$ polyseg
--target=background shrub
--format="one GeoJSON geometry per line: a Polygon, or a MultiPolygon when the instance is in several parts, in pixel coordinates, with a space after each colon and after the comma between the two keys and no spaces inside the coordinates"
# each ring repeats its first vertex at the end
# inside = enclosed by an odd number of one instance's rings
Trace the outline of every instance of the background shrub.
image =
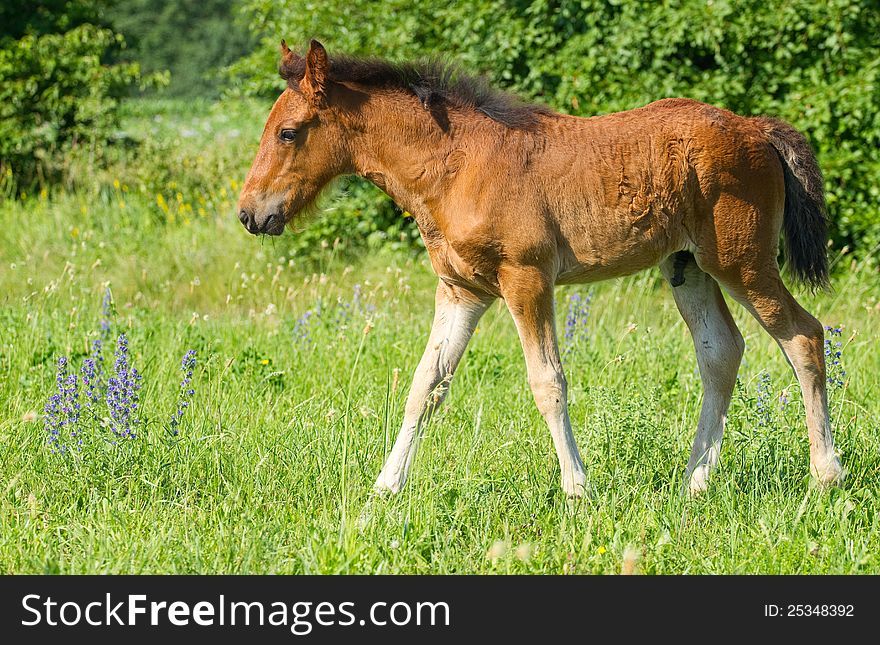
{"type": "MultiPolygon", "coordinates": [[[[151,199],[165,190],[164,199],[191,192],[217,192],[216,177],[222,177],[227,194],[217,204],[231,203],[256,149],[258,132],[229,146],[225,131],[257,129],[284,83],[277,75],[277,43],[319,37],[332,51],[407,59],[437,54],[448,56],[497,83],[569,114],[590,115],[628,109],[668,96],[688,96],[748,115],[767,114],[786,119],[809,136],[825,173],[834,242],[838,250],[847,244],[869,259],[880,247],[880,14],[876,0],[740,0],[681,0],[659,3],[648,0],[428,0],[422,2],[350,0],[294,1],[290,0],[108,0],[47,0],[35,4],[12,0],[0,7],[0,189],[11,195],[38,182],[45,185],[64,177],[70,185],[108,190],[116,179],[136,186],[151,199]],[[148,119],[164,118],[162,102],[145,103],[126,112],[161,109],[130,128],[120,124],[119,98],[159,78],[171,79],[165,96],[186,97],[188,103],[167,108],[182,115],[200,110],[236,114],[241,120],[219,132],[204,132],[187,140],[186,126],[171,136],[154,137],[148,119]],[[216,108],[206,107],[223,87],[229,100],[216,108]],[[258,98],[249,111],[239,110],[242,95],[258,98]],[[232,60],[221,83],[217,71],[232,60]]],[[[315,223],[301,231],[297,248],[314,247],[317,239],[353,252],[384,240],[397,244],[419,243],[416,229],[379,190],[359,179],[341,181],[345,200],[329,199],[315,223]]]]}
{"type": "Polygon", "coordinates": [[[124,46],[123,38],[111,30],[88,22],[76,23],[96,16],[91,3],[66,3],[66,10],[52,2],[32,8],[28,3],[12,2],[4,6],[0,31],[0,171],[6,192],[12,192],[57,174],[71,148],[104,142],[111,136],[119,97],[123,95],[128,87],[141,79],[138,63],[107,64],[107,59],[113,51],[124,46]]]}
{"type": "Polygon", "coordinates": [[[234,10],[236,3],[232,0],[126,0],[109,4],[105,14],[113,28],[124,35],[129,49],[127,56],[137,60],[145,74],[169,71],[169,83],[162,91],[162,96],[216,98],[222,90],[219,70],[253,50],[255,45],[252,32],[235,21],[234,10]]]}

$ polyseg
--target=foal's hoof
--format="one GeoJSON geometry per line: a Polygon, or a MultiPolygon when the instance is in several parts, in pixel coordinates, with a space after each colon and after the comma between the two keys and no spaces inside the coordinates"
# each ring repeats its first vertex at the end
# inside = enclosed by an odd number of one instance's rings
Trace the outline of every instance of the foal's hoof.
{"type": "Polygon", "coordinates": [[[585,473],[580,473],[573,476],[571,480],[563,481],[562,487],[568,499],[578,499],[588,497],[590,496],[590,490],[585,473]]]}
{"type": "Polygon", "coordinates": [[[708,491],[710,469],[708,465],[704,464],[695,468],[690,477],[687,490],[688,496],[692,498],[700,497],[708,491]]]}
{"type": "Polygon", "coordinates": [[[373,486],[373,492],[375,496],[382,497],[394,495],[398,493],[402,488],[405,482],[405,478],[398,475],[388,474],[383,470],[378,477],[373,486]]]}
{"type": "Polygon", "coordinates": [[[823,487],[834,487],[843,485],[847,473],[836,456],[824,463],[815,463],[811,464],[811,473],[816,483],[823,487]]]}

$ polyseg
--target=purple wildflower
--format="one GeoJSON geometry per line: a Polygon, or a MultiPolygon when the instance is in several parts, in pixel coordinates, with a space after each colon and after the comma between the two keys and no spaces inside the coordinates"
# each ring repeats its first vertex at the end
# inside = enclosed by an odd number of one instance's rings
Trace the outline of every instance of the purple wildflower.
{"type": "Polygon", "coordinates": [[[102,303],[102,318],[100,323],[102,338],[107,338],[110,333],[110,320],[112,305],[112,295],[108,286],[105,291],[102,303]]]}
{"type": "Polygon", "coordinates": [[[847,374],[841,362],[843,342],[840,339],[842,335],[842,327],[825,326],[825,330],[828,337],[824,342],[824,352],[826,360],[827,382],[831,385],[837,387],[842,387],[847,374]]]}
{"type": "Polygon", "coordinates": [[[62,385],[66,376],[66,359],[61,357],[58,361],[56,381],[58,391],[51,395],[44,407],[44,427],[48,434],[47,441],[51,448],[52,452],[58,452],[60,449],[60,433],[62,425],[61,415],[62,397],[62,385]]]}
{"type": "Polygon", "coordinates": [[[94,367],[94,379],[95,395],[99,396],[99,391],[105,388],[105,375],[103,349],[103,342],[99,339],[95,339],[92,344],[92,351],[89,359],[92,363],[94,367]]]}
{"type": "Polygon", "coordinates": [[[176,411],[171,415],[170,426],[172,434],[176,436],[179,432],[179,427],[180,421],[189,405],[194,394],[194,390],[191,385],[194,370],[196,363],[196,354],[195,350],[188,350],[181,360],[181,369],[184,373],[184,377],[180,383],[180,389],[176,411]]]}
{"type": "Polygon", "coordinates": [[[344,324],[351,319],[353,315],[372,313],[375,309],[375,305],[371,304],[364,305],[362,295],[362,287],[360,283],[356,283],[353,287],[352,299],[349,303],[339,298],[337,302],[336,316],[335,325],[340,325],[344,324]]]}
{"type": "Polygon", "coordinates": [[[305,343],[309,341],[309,321],[317,312],[317,310],[307,310],[297,321],[294,326],[293,331],[294,341],[301,341],[305,343]]]}
{"type": "Polygon", "coordinates": [[[86,358],[83,362],[81,370],[81,382],[86,388],[85,397],[86,395],[86,407],[94,411],[100,399],[98,388],[98,374],[95,359],[91,358],[86,358]]]}
{"type": "Polygon", "coordinates": [[[585,296],[583,296],[579,293],[572,294],[568,299],[568,307],[565,325],[564,338],[564,344],[566,352],[570,350],[576,342],[589,340],[588,319],[589,317],[592,291],[585,296]]]}
{"type": "Polygon", "coordinates": [[[115,354],[114,376],[108,379],[106,399],[110,414],[111,422],[110,426],[113,433],[118,437],[124,439],[133,439],[137,437],[137,427],[140,422],[138,417],[139,393],[141,385],[141,376],[134,367],[130,367],[128,355],[128,341],[124,334],[120,334],[117,341],[117,348],[115,354]]]}
{"type": "Polygon", "coordinates": [[[790,401],[788,394],[788,389],[786,389],[781,392],[779,396],[780,410],[784,413],[790,401]]]}
{"type": "Polygon", "coordinates": [[[44,426],[49,435],[47,440],[53,452],[64,452],[67,448],[66,444],[62,443],[62,433],[66,428],[71,438],[76,439],[78,444],[83,443],[79,437],[79,420],[81,407],[79,401],[78,381],[77,374],[68,372],[68,358],[60,357],[57,362],[56,377],[56,386],[57,392],[50,397],[44,408],[44,426]]]}

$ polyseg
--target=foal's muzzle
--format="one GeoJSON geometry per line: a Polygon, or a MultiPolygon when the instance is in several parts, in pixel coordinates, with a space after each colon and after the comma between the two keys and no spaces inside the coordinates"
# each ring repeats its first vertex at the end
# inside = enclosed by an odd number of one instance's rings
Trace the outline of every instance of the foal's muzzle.
{"type": "Polygon", "coordinates": [[[273,213],[261,221],[258,221],[253,211],[242,209],[239,214],[239,219],[241,222],[250,233],[256,235],[260,234],[279,235],[284,232],[285,222],[283,214],[279,212],[273,213]]]}

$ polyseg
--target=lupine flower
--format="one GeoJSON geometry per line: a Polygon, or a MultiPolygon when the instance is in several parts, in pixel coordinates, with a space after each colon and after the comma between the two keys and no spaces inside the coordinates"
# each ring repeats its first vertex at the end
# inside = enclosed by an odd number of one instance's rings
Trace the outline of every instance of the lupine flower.
{"type": "Polygon", "coordinates": [[[173,435],[178,435],[180,421],[189,405],[195,390],[191,386],[194,368],[196,364],[196,354],[195,350],[188,350],[181,360],[181,369],[184,374],[184,376],[180,383],[177,407],[170,419],[170,427],[173,435]]]}
{"type": "Polygon", "coordinates": [[[760,376],[756,390],[756,405],[758,417],[758,425],[763,426],[771,425],[772,415],[769,404],[772,387],[770,374],[764,371],[760,376]]]}
{"type": "Polygon", "coordinates": [[[102,318],[100,325],[103,339],[104,338],[108,337],[110,333],[110,321],[112,302],[112,295],[108,286],[105,290],[102,305],[102,318]]]}
{"type": "Polygon", "coordinates": [[[67,428],[71,438],[76,439],[79,445],[83,442],[78,438],[79,432],[79,425],[80,409],[77,374],[68,372],[68,358],[60,357],[57,362],[56,375],[56,393],[50,397],[44,408],[44,427],[50,435],[47,440],[53,452],[64,452],[68,447],[62,443],[62,432],[67,428]]]}
{"type": "Polygon", "coordinates": [[[565,325],[564,336],[565,351],[569,351],[576,342],[589,340],[589,331],[587,326],[589,316],[592,291],[585,296],[578,293],[572,294],[568,299],[568,308],[565,325]]]}
{"type": "Polygon", "coordinates": [[[307,310],[297,321],[293,329],[293,335],[295,340],[298,341],[309,342],[309,330],[308,328],[310,319],[316,314],[316,310],[307,310]]]}
{"type": "Polygon", "coordinates": [[[108,379],[108,383],[106,399],[110,414],[111,422],[110,426],[113,433],[118,437],[124,439],[133,439],[137,437],[137,427],[140,421],[138,417],[139,393],[141,385],[141,376],[134,367],[129,366],[128,351],[128,342],[125,334],[120,334],[117,341],[117,348],[115,354],[114,376],[108,379]]]}
{"type": "Polygon", "coordinates": [[[826,359],[826,366],[827,380],[830,385],[837,387],[842,387],[846,376],[846,372],[842,364],[842,348],[843,344],[840,339],[843,329],[839,326],[826,326],[825,330],[828,337],[824,342],[824,351],[826,359]]]}
{"type": "Polygon", "coordinates": [[[788,389],[786,388],[781,392],[779,396],[780,409],[783,413],[790,402],[788,389]]]}

